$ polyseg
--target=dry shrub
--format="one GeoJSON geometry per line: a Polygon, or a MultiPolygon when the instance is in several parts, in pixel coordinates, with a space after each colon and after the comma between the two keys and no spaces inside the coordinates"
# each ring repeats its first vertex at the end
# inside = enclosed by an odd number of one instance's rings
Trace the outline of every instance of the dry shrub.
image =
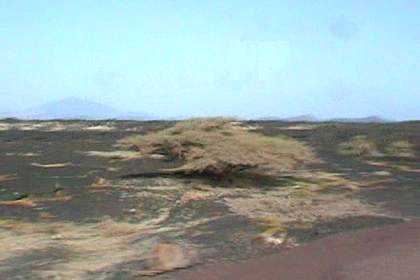
{"type": "Polygon", "coordinates": [[[8,201],[0,201],[0,205],[11,206],[15,206],[26,207],[30,208],[38,206],[37,202],[32,199],[27,198],[23,198],[23,199],[8,201]]]}
{"type": "Polygon", "coordinates": [[[303,164],[313,161],[315,157],[309,148],[295,140],[283,137],[268,137],[242,129],[241,124],[230,119],[220,118],[212,118],[210,119],[193,119],[177,123],[174,127],[145,135],[134,136],[121,140],[121,144],[129,146],[146,155],[155,154],[161,154],[173,159],[183,160],[183,166],[169,171],[187,174],[195,174],[212,175],[219,179],[223,179],[232,174],[245,170],[257,171],[267,174],[292,171],[303,164]]]}
{"type": "Polygon", "coordinates": [[[0,205],[10,206],[23,207],[31,208],[39,206],[41,204],[49,202],[62,202],[62,203],[70,201],[73,197],[72,195],[68,194],[67,194],[61,190],[57,190],[59,191],[54,192],[54,195],[50,197],[40,196],[36,197],[26,197],[21,199],[0,201],[0,205]]]}
{"type": "Polygon", "coordinates": [[[377,145],[373,141],[368,139],[365,135],[360,135],[353,137],[350,141],[343,143],[339,144],[339,153],[345,155],[351,155],[361,157],[367,157],[376,156],[380,154],[378,151],[377,145]]]}
{"type": "Polygon", "coordinates": [[[180,200],[181,204],[185,204],[190,202],[193,201],[205,200],[210,198],[210,197],[214,196],[214,194],[210,192],[205,192],[197,190],[194,190],[186,192],[181,196],[180,200]]]}
{"type": "Polygon", "coordinates": [[[287,230],[286,229],[282,224],[279,218],[275,216],[267,216],[257,219],[258,222],[266,228],[264,232],[263,231],[263,235],[268,236],[272,236],[277,233],[280,232],[284,232],[287,230]]]}
{"type": "Polygon", "coordinates": [[[1,174],[0,177],[0,182],[11,181],[11,180],[15,180],[16,178],[15,174],[1,174]]]}
{"type": "Polygon", "coordinates": [[[401,141],[396,141],[391,143],[386,149],[387,154],[397,157],[405,157],[410,158],[415,156],[414,147],[414,145],[409,142],[404,140],[399,140],[401,141]]]}
{"type": "Polygon", "coordinates": [[[43,220],[48,220],[56,218],[56,216],[51,213],[44,211],[40,212],[39,213],[39,218],[43,220]]]}
{"type": "Polygon", "coordinates": [[[103,190],[112,187],[112,183],[108,180],[104,178],[99,177],[89,186],[92,188],[98,190],[103,190]]]}

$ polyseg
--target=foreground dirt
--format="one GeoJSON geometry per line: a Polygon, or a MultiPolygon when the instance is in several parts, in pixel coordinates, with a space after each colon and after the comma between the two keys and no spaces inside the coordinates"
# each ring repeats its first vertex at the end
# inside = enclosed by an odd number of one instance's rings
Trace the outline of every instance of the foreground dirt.
{"type": "MultiPolygon", "coordinates": [[[[322,246],[311,242],[325,236],[368,228],[405,223],[420,216],[419,161],[420,123],[409,123],[378,125],[294,124],[267,122],[245,124],[250,130],[275,137],[286,135],[310,145],[321,159],[320,163],[301,170],[292,176],[273,181],[243,179],[218,185],[208,180],[164,177],[147,178],[131,176],[138,173],[150,173],[162,168],[173,167],[180,163],[165,160],[158,156],[145,158],[115,145],[122,137],[164,128],[172,124],[157,122],[50,122],[0,123],[0,279],[173,279],[185,272],[199,270],[213,263],[231,264],[270,255],[298,252],[307,246],[315,246],[313,254],[322,246]],[[341,156],[336,150],[339,144],[356,135],[366,135],[378,142],[378,147],[403,139],[414,144],[414,156],[407,158],[384,156],[376,158],[356,158],[341,156]]],[[[376,251],[375,247],[399,245],[399,240],[391,238],[388,244],[361,245],[376,251]]],[[[339,237],[334,246],[346,246],[348,237],[339,237]]],[[[273,257],[273,262],[280,259],[288,263],[287,257],[273,257]]],[[[380,252],[377,259],[385,258],[385,251],[380,252]]],[[[344,248],[333,257],[344,255],[344,248]]],[[[389,239],[378,235],[379,241],[389,239]]],[[[365,254],[363,250],[353,255],[365,254]]]]}
{"type": "Polygon", "coordinates": [[[339,235],[325,238],[284,253],[256,259],[233,265],[215,265],[206,267],[194,272],[180,273],[175,279],[191,280],[195,279],[210,280],[231,279],[254,280],[264,279],[268,280],[291,279],[320,280],[334,279],[347,280],[411,280],[420,278],[420,269],[418,265],[420,261],[420,221],[416,220],[408,223],[371,230],[366,230],[351,234],[339,235]]]}

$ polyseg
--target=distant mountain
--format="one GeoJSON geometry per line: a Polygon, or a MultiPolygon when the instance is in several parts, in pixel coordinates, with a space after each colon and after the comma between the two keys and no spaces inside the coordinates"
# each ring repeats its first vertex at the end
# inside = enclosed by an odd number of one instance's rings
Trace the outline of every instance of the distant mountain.
{"type": "Polygon", "coordinates": [[[378,116],[372,116],[357,118],[345,118],[323,119],[319,119],[315,117],[312,115],[300,115],[298,116],[286,118],[274,117],[268,117],[260,118],[257,120],[266,121],[272,121],[295,122],[321,122],[328,121],[326,122],[348,123],[382,123],[391,122],[391,120],[389,120],[382,118],[378,116]]]}
{"type": "Polygon", "coordinates": [[[265,116],[267,117],[262,117],[255,119],[258,121],[281,121],[282,119],[282,118],[275,116],[265,116]]]}
{"type": "Polygon", "coordinates": [[[282,119],[282,121],[291,122],[315,122],[320,121],[317,118],[312,115],[298,115],[300,116],[296,116],[282,119]]]}
{"type": "Polygon", "coordinates": [[[312,115],[301,115],[292,117],[287,118],[283,118],[274,116],[269,116],[261,118],[257,119],[259,120],[264,121],[274,121],[293,122],[315,122],[319,121],[317,118],[312,115]]]}
{"type": "Polygon", "coordinates": [[[44,120],[57,119],[87,119],[91,120],[110,119],[137,119],[135,120],[151,119],[150,115],[143,113],[130,113],[121,112],[110,106],[95,102],[76,98],[67,98],[62,100],[52,102],[39,106],[30,108],[20,112],[11,113],[6,117],[15,117],[21,119],[40,119],[44,120]]]}
{"type": "MultiPolygon", "coordinates": [[[[97,120],[106,119],[129,120],[159,120],[163,118],[140,112],[123,112],[109,106],[96,102],[75,98],[67,98],[65,99],[48,103],[40,106],[29,108],[29,109],[17,112],[4,112],[0,113],[0,118],[37,119],[43,120],[60,119],[78,119],[97,120]]],[[[343,123],[385,123],[390,121],[377,116],[371,116],[359,118],[346,118],[324,119],[318,119],[312,115],[308,114],[309,115],[302,115],[286,118],[272,116],[256,119],[262,121],[304,122],[321,122],[325,121],[343,123]]],[[[170,118],[166,118],[166,120],[180,120],[189,118],[190,117],[181,115],[179,116],[170,118]]]]}
{"type": "Polygon", "coordinates": [[[5,118],[7,118],[12,115],[10,112],[0,112],[0,119],[5,118]]]}
{"type": "Polygon", "coordinates": [[[327,120],[331,122],[352,123],[383,123],[390,122],[390,120],[387,120],[378,116],[367,116],[369,117],[353,118],[339,118],[327,120]]]}
{"type": "Polygon", "coordinates": [[[129,112],[127,113],[121,113],[119,114],[115,117],[112,119],[123,120],[135,120],[139,121],[146,120],[159,120],[160,118],[150,114],[133,112],[129,112]]]}

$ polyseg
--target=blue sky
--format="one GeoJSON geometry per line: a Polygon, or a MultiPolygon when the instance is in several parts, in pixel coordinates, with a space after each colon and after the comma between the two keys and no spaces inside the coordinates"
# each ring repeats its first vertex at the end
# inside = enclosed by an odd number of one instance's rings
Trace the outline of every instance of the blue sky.
{"type": "Polygon", "coordinates": [[[289,1],[178,1],[174,0],[160,1],[42,1],[0,1],[0,111],[12,111],[67,97],[78,97],[100,102],[124,111],[143,111],[166,117],[185,115],[233,115],[242,117],[285,116],[312,114],[318,117],[355,117],[374,115],[395,119],[420,119],[420,0],[289,1]]]}

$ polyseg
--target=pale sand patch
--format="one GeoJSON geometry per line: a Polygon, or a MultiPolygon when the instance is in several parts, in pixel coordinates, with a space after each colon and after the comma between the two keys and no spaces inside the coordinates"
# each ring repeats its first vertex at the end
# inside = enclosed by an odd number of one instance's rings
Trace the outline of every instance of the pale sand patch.
{"type": "Polygon", "coordinates": [[[166,159],[166,156],[165,155],[157,154],[153,154],[146,156],[151,159],[157,159],[159,160],[166,159]]]}
{"type": "Polygon", "coordinates": [[[97,126],[91,126],[83,128],[82,130],[93,131],[111,131],[116,129],[115,127],[106,125],[99,125],[97,126]]]}
{"type": "Polygon", "coordinates": [[[244,123],[243,122],[235,121],[230,123],[234,128],[249,131],[255,131],[260,130],[263,128],[259,125],[244,125],[244,123]]]}
{"type": "Polygon", "coordinates": [[[63,168],[67,167],[74,166],[71,162],[60,163],[46,164],[42,164],[34,162],[29,165],[36,167],[49,169],[47,168],[63,168]]]}
{"type": "Polygon", "coordinates": [[[117,129],[113,126],[109,125],[103,125],[93,126],[87,123],[80,122],[78,123],[69,123],[57,121],[50,121],[46,122],[36,123],[29,121],[24,122],[14,123],[0,123],[0,131],[12,130],[31,131],[35,130],[42,131],[50,132],[63,131],[79,131],[83,130],[90,131],[111,131],[117,129]]]}
{"type": "Polygon", "coordinates": [[[370,165],[375,166],[386,167],[390,165],[389,163],[383,162],[367,161],[364,162],[370,165]]]}
{"type": "Polygon", "coordinates": [[[143,127],[140,126],[140,127],[127,128],[126,131],[133,132],[139,132],[143,130],[143,127]]]}
{"type": "Polygon", "coordinates": [[[37,157],[41,155],[39,153],[35,153],[31,152],[29,153],[21,153],[17,154],[18,156],[27,157],[37,157]]]}
{"type": "Polygon", "coordinates": [[[386,176],[384,177],[390,176],[393,174],[388,171],[383,170],[381,171],[376,171],[371,173],[372,175],[381,176],[386,176]]]}
{"type": "Polygon", "coordinates": [[[6,123],[0,123],[0,131],[5,131],[10,130],[12,126],[10,124],[6,123]]]}
{"type": "Polygon", "coordinates": [[[86,156],[99,157],[114,159],[133,159],[140,158],[144,157],[138,152],[134,151],[127,151],[121,150],[119,151],[91,151],[83,152],[81,153],[88,155],[86,156]]]}
{"type": "Polygon", "coordinates": [[[50,132],[55,132],[68,130],[69,128],[70,127],[59,123],[56,123],[50,126],[45,127],[43,130],[50,132]]]}
{"type": "Polygon", "coordinates": [[[285,127],[280,127],[277,129],[282,130],[311,130],[315,129],[320,126],[319,125],[311,124],[304,124],[300,125],[293,125],[285,127]]]}

